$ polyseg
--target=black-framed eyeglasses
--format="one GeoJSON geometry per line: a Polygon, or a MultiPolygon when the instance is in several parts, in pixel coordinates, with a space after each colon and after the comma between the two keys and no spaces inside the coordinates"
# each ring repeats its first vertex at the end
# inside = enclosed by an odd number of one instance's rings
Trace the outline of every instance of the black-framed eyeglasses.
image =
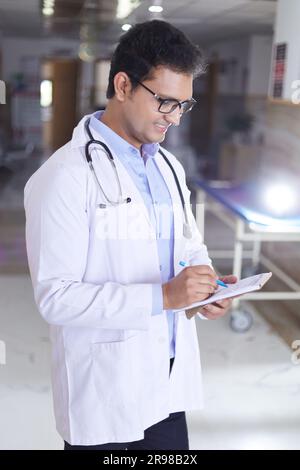
{"type": "Polygon", "coordinates": [[[178,106],[180,110],[180,114],[188,113],[194,106],[198,102],[192,98],[188,100],[180,101],[176,99],[172,98],[165,98],[167,99],[162,98],[141,82],[135,79],[135,81],[153,95],[156,100],[157,100],[159,104],[158,111],[164,114],[168,114],[173,112],[178,106]]]}

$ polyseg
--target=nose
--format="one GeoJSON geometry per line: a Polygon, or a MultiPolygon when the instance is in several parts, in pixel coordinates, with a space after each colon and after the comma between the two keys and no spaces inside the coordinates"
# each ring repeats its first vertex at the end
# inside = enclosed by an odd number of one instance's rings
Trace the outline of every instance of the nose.
{"type": "Polygon", "coordinates": [[[180,108],[179,109],[179,106],[175,108],[175,110],[168,114],[165,114],[165,118],[169,124],[171,124],[177,126],[180,124],[180,119],[182,115],[180,108]]]}

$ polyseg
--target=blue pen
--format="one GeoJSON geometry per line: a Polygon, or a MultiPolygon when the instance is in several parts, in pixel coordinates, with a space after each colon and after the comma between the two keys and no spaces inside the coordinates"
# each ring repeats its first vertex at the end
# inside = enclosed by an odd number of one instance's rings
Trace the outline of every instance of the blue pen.
{"type": "MultiPolygon", "coordinates": [[[[220,280],[216,280],[216,283],[220,286],[228,288],[228,285],[224,283],[224,282],[220,280]]],[[[185,265],[186,267],[186,262],[184,261],[180,261],[179,264],[180,265],[184,267],[185,265]]]]}

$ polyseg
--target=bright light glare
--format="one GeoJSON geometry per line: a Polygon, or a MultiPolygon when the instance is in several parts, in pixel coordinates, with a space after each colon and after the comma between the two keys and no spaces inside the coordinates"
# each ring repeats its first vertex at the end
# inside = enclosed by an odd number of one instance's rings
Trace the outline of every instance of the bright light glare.
{"type": "Polygon", "coordinates": [[[161,6],[155,5],[153,5],[149,7],[148,10],[153,13],[161,13],[163,11],[163,7],[161,6]]]}
{"type": "Polygon", "coordinates": [[[55,0],[44,0],[44,5],[42,5],[46,8],[53,8],[54,6],[55,0]]]}
{"type": "Polygon", "coordinates": [[[42,107],[46,107],[51,106],[52,102],[52,81],[48,80],[43,80],[40,85],[40,104],[42,107]]]}
{"type": "Polygon", "coordinates": [[[52,16],[54,13],[54,9],[51,7],[46,7],[42,9],[42,12],[44,16],[52,16]]]}
{"type": "Polygon", "coordinates": [[[123,24],[122,27],[123,32],[124,31],[129,31],[127,30],[131,29],[132,25],[128,24],[123,24]]]}
{"type": "Polygon", "coordinates": [[[295,194],[292,188],[286,185],[282,184],[275,184],[267,188],[264,194],[264,199],[266,204],[272,212],[280,214],[284,212],[293,208],[296,202],[295,194]]]}
{"type": "Polygon", "coordinates": [[[97,51],[96,50],[96,45],[95,43],[83,42],[80,45],[78,54],[80,59],[83,61],[88,62],[92,62],[95,60],[97,51]]]}
{"type": "Polygon", "coordinates": [[[130,15],[134,9],[135,10],[139,5],[141,0],[118,0],[117,14],[117,18],[119,19],[123,19],[130,15]]]}

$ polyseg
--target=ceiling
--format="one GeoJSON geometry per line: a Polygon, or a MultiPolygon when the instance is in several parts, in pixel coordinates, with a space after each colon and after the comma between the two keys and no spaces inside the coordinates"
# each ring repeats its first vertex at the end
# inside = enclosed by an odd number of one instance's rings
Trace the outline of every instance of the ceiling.
{"type": "MultiPolygon", "coordinates": [[[[80,25],[84,14],[87,22],[92,22],[97,29],[98,40],[104,39],[109,42],[116,42],[122,32],[121,27],[122,22],[141,22],[151,18],[148,8],[154,0],[141,0],[140,4],[127,19],[120,23],[115,20],[118,0],[55,0],[55,15],[45,22],[41,13],[42,0],[0,0],[0,30],[3,36],[33,37],[38,38],[52,36],[66,38],[79,38],[80,25]],[[87,4],[94,4],[98,5],[97,11],[86,8],[87,4]]],[[[169,21],[180,28],[191,37],[199,39],[205,44],[222,38],[255,33],[272,33],[276,9],[276,0],[185,0],[161,0],[164,8],[162,19],[169,21]]]]}

